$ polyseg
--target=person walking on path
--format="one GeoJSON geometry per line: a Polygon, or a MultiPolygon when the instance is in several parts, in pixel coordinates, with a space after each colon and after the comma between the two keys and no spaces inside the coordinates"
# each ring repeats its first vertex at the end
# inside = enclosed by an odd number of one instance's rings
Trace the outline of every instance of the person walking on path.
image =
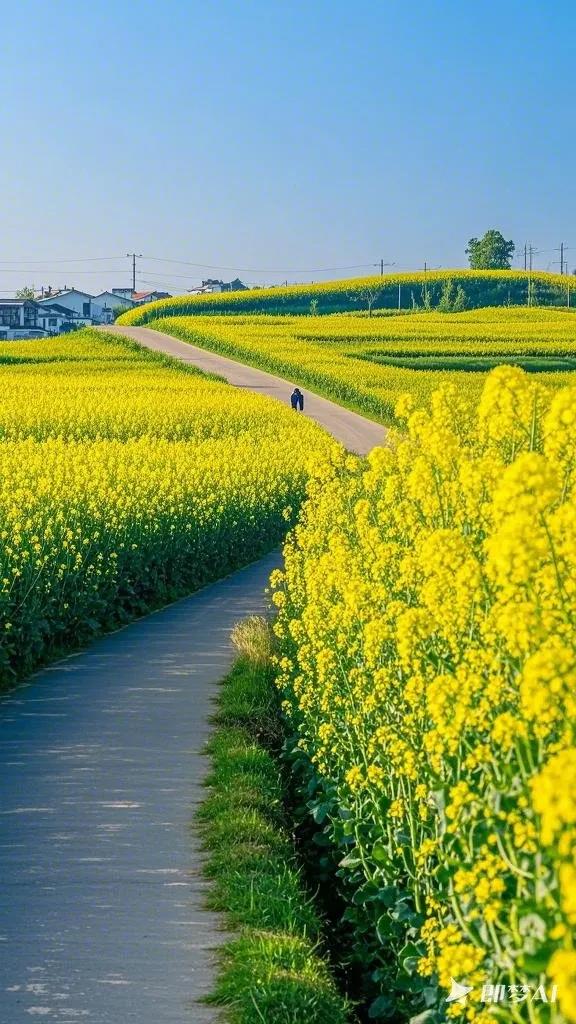
{"type": "Polygon", "coordinates": [[[293,410],[298,411],[303,411],[304,407],[304,397],[302,393],[298,387],[295,387],[291,395],[291,405],[293,410]]]}

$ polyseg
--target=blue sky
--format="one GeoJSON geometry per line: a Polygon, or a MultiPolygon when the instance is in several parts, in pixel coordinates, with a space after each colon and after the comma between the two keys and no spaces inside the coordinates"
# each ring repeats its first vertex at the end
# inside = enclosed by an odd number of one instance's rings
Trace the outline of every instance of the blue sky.
{"type": "Polygon", "coordinates": [[[183,291],[202,277],[239,277],[257,283],[359,275],[381,258],[401,268],[465,265],[465,241],[494,225],[522,246],[528,240],[540,249],[535,265],[554,270],[559,242],[570,244],[569,263],[576,267],[575,98],[574,57],[576,10],[567,0],[548,5],[539,0],[487,0],[483,3],[315,0],[221,0],[216,4],[193,0],[97,0],[93,3],[15,1],[3,11],[0,80],[3,146],[0,167],[0,289],[4,295],[25,282],[95,288],[129,284],[127,251],[140,252],[139,286],[183,291]]]}

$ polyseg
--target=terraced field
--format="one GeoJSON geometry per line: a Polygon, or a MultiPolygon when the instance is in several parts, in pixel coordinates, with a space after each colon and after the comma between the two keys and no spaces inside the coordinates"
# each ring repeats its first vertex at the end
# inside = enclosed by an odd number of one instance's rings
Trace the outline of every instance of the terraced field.
{"type": "Polygon", "coordinates": [[[272,316],[264,315],[172,316],[150,321],[147,326],[281,375],[388,424],[395,422],[394,408],[399,397],[407,392],[425,401],[445,379],[453,380],[468,394],[479,397],[487,371],[503,363],[517,366],[538,375],[543,385],[555,388],[566,381],[566,374],[576,368],[576,311],[568,308],[489,308],[455,314],[431,312],[391,316],[371,316],[351,313],[322,316],[272,316]]]}

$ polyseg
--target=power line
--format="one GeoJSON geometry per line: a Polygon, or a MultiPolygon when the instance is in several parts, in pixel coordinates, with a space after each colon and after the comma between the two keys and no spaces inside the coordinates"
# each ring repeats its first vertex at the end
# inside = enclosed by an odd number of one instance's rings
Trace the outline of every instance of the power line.
{"type": "Polygon", "coordinates": [[[249,273],[268,273],[272,274],[297,273],[313,273],[334,272],[343,270],[364,269],[379,266],[379,263],[374,262],[363,264],[334,267],[312,268],[261,268],[245,267],[225,265],[213,265],[193,262],[175,259],[161,258],[144,255],[144,258],[156,262],[163,262],[189,266],[202,269],[235,271],[249,273]]]}
{"type": "MultiPolygon", "coordinates": [[[[16,269],[0,267],[0,274],[21,274],[19,275],[32,274],[47,276],[51,272],[48,270],[41,270],[28,267],[16,269]]],[[[63,269],[56,272],[60,274],[67,274],[76,276],[81,274],[93,276],[101,271],[95,270],[73,270],[69,271],[63,269]]],[[[121,268],[108,268],[107,272],[120,274],[125,272],[125,266],[121,268]]]]}
{"type": "Polygon", "coordinates": [[[4,259],[0,258],[0,263],[21,264],[29,265],[46,264],[50,265],[64,263],[69,263],[96,262],[118,260],[123,258],[121,254],[110,257],[95,257],[73,258],[60,258],[44,260],[34,259],[21,260],[17,259],[4,259]]]}

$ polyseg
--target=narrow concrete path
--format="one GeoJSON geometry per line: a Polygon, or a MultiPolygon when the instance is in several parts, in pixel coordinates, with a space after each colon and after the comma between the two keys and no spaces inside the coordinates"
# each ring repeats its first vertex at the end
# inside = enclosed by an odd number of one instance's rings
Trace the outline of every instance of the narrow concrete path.
{"type": "MultiPolygon", "coordinates": [[[[150,328],[113,325],[101,329],[107,332],[124,335],[146,347],[172,356],[194,365],[207,372],[215,373],[223,377],[232,385],[249,389],[280,400],[288,405],[293,384],[284,379],[183,341],[150,328]]],[[[303,387],[305,395],[305,413],[324,427],[349,450],[365,456],[374,446],[383,444],[385,439],[385,428],[363,417],[309,391],[303,387]]]]}
{"type": "Polygon", "coordinates": [[[189,828],[207,766],[201,752],[207,736],[212,696],[233,659],[228,636],[237,619],[263,610],[266,581],[280,557],[273,555],[195,594],[96,642],[91,649],[44,670],[0,703],[0,878],[3,891],[0,924],[0,1024],[26,1024],[37,1019],[53,1024],[203,1024],[217,1019],[216,1011],[194,1001],[212,988],[213,950],[222,940],[218,918],[202,908],[206,884],[198,873],[200,858],[189,828]]]}

